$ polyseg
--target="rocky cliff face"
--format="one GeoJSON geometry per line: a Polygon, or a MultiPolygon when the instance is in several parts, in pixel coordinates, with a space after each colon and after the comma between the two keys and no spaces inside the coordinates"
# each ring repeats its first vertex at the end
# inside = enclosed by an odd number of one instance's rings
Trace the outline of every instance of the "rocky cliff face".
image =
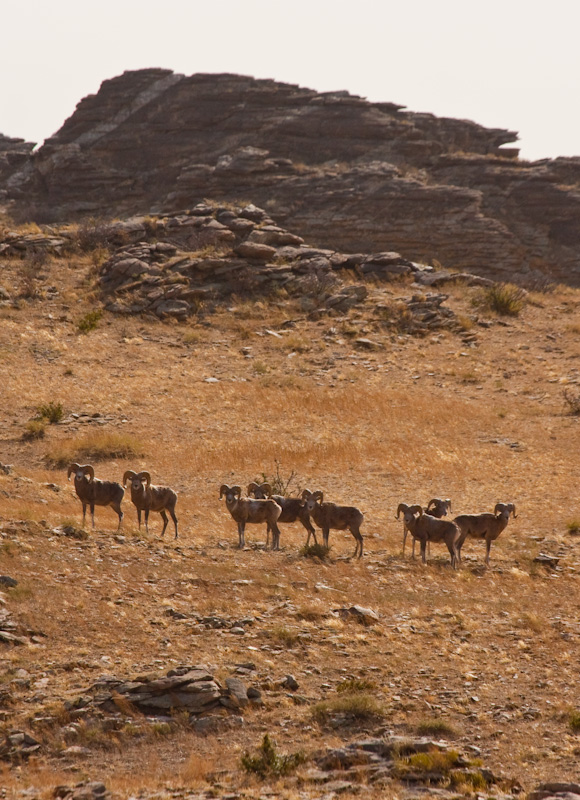
{"type": "Polygon", "coordinates": [[[472,122],[409,112],[392,103],[372,103],[344,92],[322,94],[296,86],[229,74],[182,76],[160,68],[126,73],[103,83],[98,93],[84,99],[59,131],[35,153],[27,152],[5,165],[3,142],[0,138],[0,186],[16,217],[50,221],[83,217],[176,212],[208,198],[221,201],[252,202],[267,209],[275,219],[317,245],[351,252],[395,249],[411,260],[438,260],[446,265],[499,279],[529,281],[546,278],[580,284],[580,157],[530,163],[518,160],[516,149],[501,149],[518,138],[513,131],[485,128],[472,122]]]}

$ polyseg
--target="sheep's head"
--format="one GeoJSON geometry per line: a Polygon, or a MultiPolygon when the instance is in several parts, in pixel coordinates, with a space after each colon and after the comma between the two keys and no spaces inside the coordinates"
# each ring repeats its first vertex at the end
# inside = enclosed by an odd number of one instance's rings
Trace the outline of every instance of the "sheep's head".
{"type": "Polygon", "coordinates": [[[451,499],[446,499],[434,498],[430,500],[426,509],[427,514],[431,510],[435,511],[437,515],[446,516],[449,510],[451,510],[451,499]]]}
{"type": "Polygon", "coordinates": [[[397,510],[396,518],[399,519],[402,511],[403,515],[409,508],[409,506],[404,503],[400,503],[397,510]]]}
{"type": "Polygon", "coordinates": [[[70,476],[74,473],[75,481],[80,481],[84,480],[86,475],[88,475],[88,481],[90,482],[94,480],[94,468],[90,465],[81,465],[74,463],[69,466],[67,475],[67,479],[70,480],[70,476]]]}
{"type": "Polygon", "coordinates": [[[499,503],[495,505],[494,514],[497,516],[504,515],[509,518],[510,512],[515,519],[516,515],[516,509],[515,504],[511,503],[505,504],[499,503]]]}
{"type": "Polygon", "coordinates": [[[247,491],[248,496],[252,496],[258,499],[268,499],[272,493],[272,489],[270,484],[266,482],[259,484],[252,482],[248,484],[247,491]]]}
{"type": "Polygon", "coordinates": [[[317,503],[323,504],[323,492],[319,490],[312,492],[306,488],[302,494],[301,498],[305,507],[310,512],[316,507],[317,503]]]}
{"type": "MultiPolygon", "coordinates": [[[[413,505],[411,506],[405,506],[403,513],[404,523],[408,526],[415,521],[415,515],[418,513],[419,517],[423,515],[423,511],[422,506],[418,505],[413,505]]],[[[401,506],[398,507],[401,509],[401,506]]]]}
{"type": "Polygon", "coordinates": [[[240,499],[242,491],[241,486],[237,485],[231,487],[227,484],[223,484],[220,488],[220,500],[225,494],[226,504],[229,505],[235,503],[236,499],[240,499]]]}

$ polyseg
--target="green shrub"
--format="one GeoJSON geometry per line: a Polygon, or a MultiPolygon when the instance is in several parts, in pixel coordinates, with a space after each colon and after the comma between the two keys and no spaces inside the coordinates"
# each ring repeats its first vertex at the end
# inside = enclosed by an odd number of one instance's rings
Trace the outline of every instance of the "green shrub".
{"type": "Polygon", "coordinates": [[[580,733],[580,711],[571,711],[568,718],[569,726],[573,733],[580,733]]]}
{"type": "Polygon", "coordinates": [[[309,558],[317,558],[323,561],[327,558],[330,552],[330,547],[317,543],[310,545],[305,545],[300,549],[299,554],[304,557],[309,558]]]}
{"type": "Polygon", "coordinates": [[[39,417],[44,419],[51,424],[56,424],[64,417],[64,408],[60,402],[56,403],[51,401],[49,402],[38,406],[37,411],[39,417]]]}
{"type": "Polygon", "coordinates": [[[246,752],[241,759],[241,766],[246,772],[255,774],[262,778],[285,776],[289,774],[306,761],[306,755],[301,751],[294,754],[277,754],[275,742],[270,738],[268,734],[265,734],[257,755],[253,756],[246,752]]]}
{"type": "Polygon", "coordinates": [[[337,693],[342,694],[355,694],[374,690],[376,687],[372,681],[361,679],[347,679],[338,684],[336,688],[337,693]]]}
{"type": "Polygon", "coordinates": [[[103,315],[102,309],[96,309],[85,314],[77,323],[77,328],[80,333],[86,334],[98,327],[98,324],[103,315]]]}

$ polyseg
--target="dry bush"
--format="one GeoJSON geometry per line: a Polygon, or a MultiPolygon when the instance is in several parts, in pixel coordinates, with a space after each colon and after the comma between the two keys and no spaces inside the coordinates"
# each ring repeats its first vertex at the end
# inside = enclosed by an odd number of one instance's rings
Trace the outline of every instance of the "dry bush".
{"type": "Polygon", "coordinates": [[[337,716],[350,718],[359,721],[365,721],[383,718],[386,712],[384,708],[374,696],[364,693],[343,694],[340,697],[320,702],[315,705],[312,710],[312,716],[317,723],[325,724],[337,716]]]}
{"type": "Polygon", "coordinates": [[[526,302],[527,292],[520,287],[507,283],[498,283],[479,291],[474,298],[474,303],[479,306],[495,312],[500,315],[511,316],[518,316],[526,302]]]}

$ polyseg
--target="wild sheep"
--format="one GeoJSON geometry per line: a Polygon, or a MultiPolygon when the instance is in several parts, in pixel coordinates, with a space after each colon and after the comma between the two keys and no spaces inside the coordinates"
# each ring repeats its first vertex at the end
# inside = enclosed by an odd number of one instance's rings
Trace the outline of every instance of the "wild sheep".
{"type": "Polygon", "coordinates": [[[175,538],[178,538],[178,522],[175,512],[175,508],[177,500],[177,493],[169,487],[151,485],[151,477],[149,472],[145,471],[138,473],[128,470],[123,477],[123,486],[126,486],[127,480],[131,480],[131,499],[137,510],[139,528],[141,528],[141,512],[145,511],[145,526],[148,534],[148,521],[150,510],[160,513],[164,523],[161,535],[163,537],[168,523],[167,511],[170,514],[175,526],[175,538]]]}
{"type": "Polygon", "coordinates": [[[513,503],[504,504],[499,502],[495,507],[494,513],[485,513],[473,515],[460,515],[454,519],[461,532],[458,544],[458,553],[461,560],[461,549],[467,537],[478,539],[484,539],[486,543],[486,552],[485,563],[489,565],[491,543],[496,540],[507,526],[510,513],[516,518],[516,509],[513,503]]]}
{"type": "Polygon", "coordinates": [[[340,506],[330,502],[323,502],[323,491],[312,492],[306,488],[301,495],[310,516],[318,527],[323,530],[323,546],[328,547],[329,534],[330,530],[344,530],[348,529],[356,540],[356,544],[353,557],[361,558],[363,554],[363,538],[359,530],[364,520],[364,515],[358,508],[349,506],[340,506]]]}
{"type": "Polygon", "coordinates": [[[403,513],[404,524],[414,538],[420,541],[422,561],[426,562],[425,554],[427,543],[432,542],[445,542],[450,554],[452,567],[456,569],[460,559],[457,545],[460,535],[460,529],[454,522],[442,520],[423,512],[423,508],[419,505],[408,506],[402,502],[397,508],[397,519],[403,513]]]}
{"type": "MultiPolygon", "coordinates": [[[[272,490],[270,484],[266,482],[259,485],[252,481],[247,488],[247,492],[248,496],[252,495],[257,499],[264,499],[271,498],[281,507],[282,511],[277,523],[292,523],[299,520],[308,533],[307,544],[308,544],[311,534],[314,538],[314,542],[317,543],[315,529],[312,525],[309,514],[303,499],[297,498],[286,497],[279,495],[272,495],[272,490]]],[[[266,546],[268,546],[270,528],[268,525],[267,534],[266,546]]]]}
{"type": "Polygon", "coordinates": [[[242,489],[237,485],[231,487],[224,483],[220,488],[220,500],[225,493],[226,505],[233,519],[237,522],[238,528],[240,549],[245,546],[245,527],[247,523],[256,524],[265,522],[272,531],[272,550],[279,550],[280,531],[277,524],[282,511],[281,507],[273,499],[253,499],[241,497],[242,489]]]}
{"type": "Polygon", "coordinates": [[[118,531],[120,529],[123,517],[121,505],[124,495],[124,489],[119,483],[95,479],[94,474],[94,468],[90,465],[81,465],[74,463],[68,467],[67,480],[74,472],[74,484],[77,495],[82,502],[83,512],[83,528],[85,524],[87,504],[90,508],[93,529],[95,528],[94,511],[95,506],[111,506],[118,515],[119,519],[118,531]]]}
{"type": "MultiPolygon", "coordinates": [[[[447,515],[448,510],[451,510],[451,500],[449,499],[443,500],[439,498],[434,498],[429,501],[428,506],[424,509],[424,513],[437,518],[441,518],[447,515]]],[[[405,553],[406,538],[409,531],[404,522],[403,529],[403,556],[405,553]]],[[[415,538],[413,538],[412,558],[415,559],[415,538]]],[[[430,544],[429,541],[427,545],[429,555],[430,557],[430,544]]]]}

